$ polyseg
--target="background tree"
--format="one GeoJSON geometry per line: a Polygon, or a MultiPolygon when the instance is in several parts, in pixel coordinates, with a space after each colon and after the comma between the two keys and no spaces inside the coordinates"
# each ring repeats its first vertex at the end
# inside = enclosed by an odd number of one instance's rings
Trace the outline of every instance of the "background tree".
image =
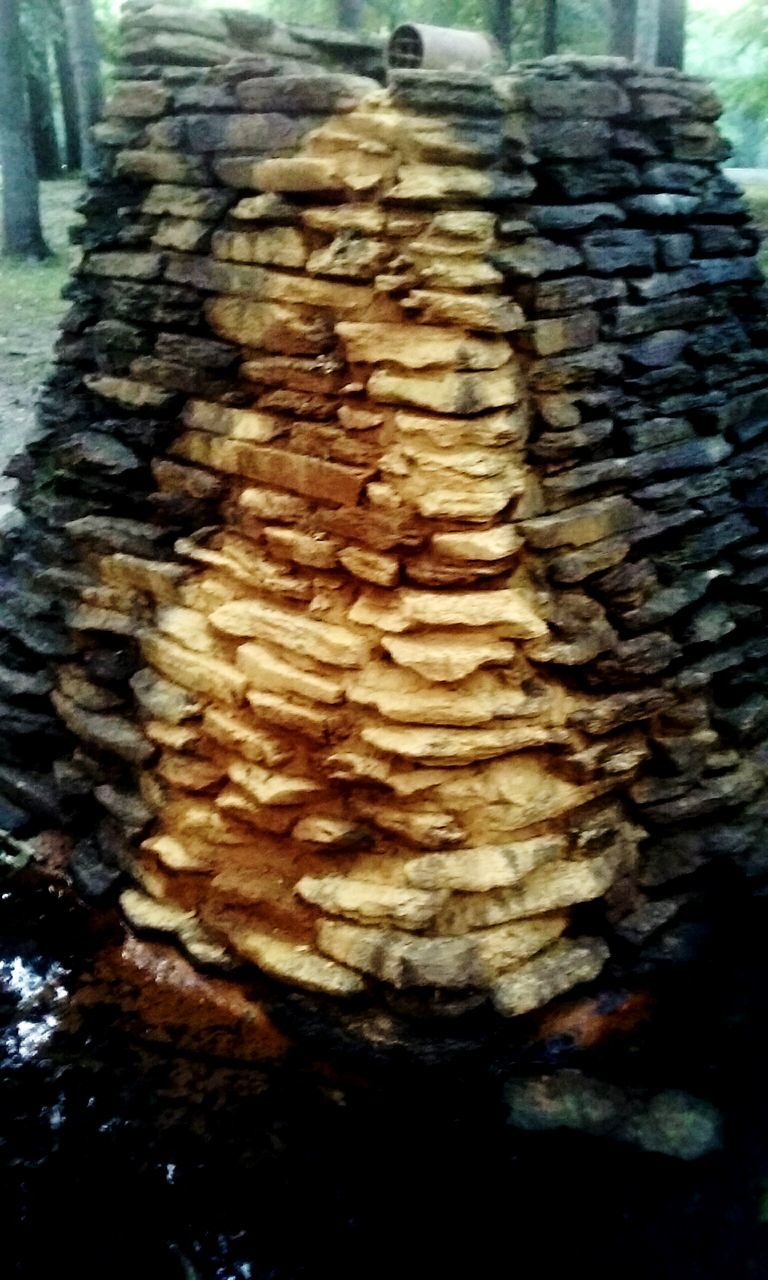
{"type": "Polygon", "coordinates": [[[0,159],[3,175],[3,192],[2,211],[4,256],[23,257],[41,259],[49,255],[40,224],[38,181],[35,166],[30,123],[25,87],[23,43],[18,0],[0,0],[0,159]]]}
{"type": "Polygon", "coordinates": [[[499,45],[507,61],[511,58],[512,34],[512,0],[489,0],[489,29],[499,45]]]}
{"type": "Polygon", "coordinates": [[[337,22],[340,29],[355,31],[361,29],[363,14],[363,0],[337,0],[337,22]]]}
{"type": "Polygon", "coordinates": [[[616,56],[625,57],[631,59],[634,55],[637,12],[637,0],[612,0],[611,9],[610,40],[610,52],[616,56]]]}
{"type": "Polygon", "coordinates": [[[94,166],[95,159],[95,149],[91,140],[90,129],[100,118],[103,102],[100,54],[97,29],[92,0],[62,0],[68,48],[74,77],[78,109],[81,151],[83,166],[86,170],[94,166]]]}
{"type": "Polygon", "coordinates": [[[82,160],[78,107],[74,76],[70,59],[63,14],[59,0],[57,7],[57,18],[53,38],[53,49],[62,121],[66,167],[69,172],[76,172],[81,168],[82,160]]]}
{"type": "Polygon", "coordinates": [[[657,59],[659,66],[671,66],[679,69],[683,66],[685,47],[685,34],[687,10],[687,0],[663,0],[659,17],[659,33],[657,59]]]}
{"type": "MultiPolygon", "coordinates": [[[[39,179],[51,179],[57,177],[61,171],[61,159],[55,121],[47,28],[28,20],[22,24],[25,76],[35,159],[39,179]]],[[[22,18],[31,16],[22,9],[22,18]]]]}
{"type": "Polygon", "coordinates": [[[542,52],[545,57],[556,53],[558,49],[558,0],[545,0],[544,9],[544,26],[542,46],[542,52]]]}

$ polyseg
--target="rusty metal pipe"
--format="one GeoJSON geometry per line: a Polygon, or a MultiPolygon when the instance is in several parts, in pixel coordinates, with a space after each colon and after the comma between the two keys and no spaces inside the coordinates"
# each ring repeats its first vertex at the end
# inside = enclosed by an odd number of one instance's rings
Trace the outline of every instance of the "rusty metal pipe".
{"type": "Polygon", "coordinates": [[[408,23],[399,25],[391,35],[388,48],[388,63],[391,68],[409,68],[429,70],[481,70],[503,63],[501,52],[495,40],[485,33],[466,30],[408,23]]]}

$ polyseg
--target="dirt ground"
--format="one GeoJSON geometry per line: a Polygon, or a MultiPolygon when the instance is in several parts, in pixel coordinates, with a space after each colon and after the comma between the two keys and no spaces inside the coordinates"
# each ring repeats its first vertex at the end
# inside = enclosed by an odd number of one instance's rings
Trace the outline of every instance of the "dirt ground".
{"type": "MultiPolygon", "coordinates": [[[[66,306],[59,295],[68,273],[70,256],[66,231],[74,220],[73,205],[81,189],[79,180],[64,179],[41,183],[41,205],[45,236],[52,253],[51,258],[40,264],[31,262],[13,263],[0,259],[0,472],[11,456],[21,448],[31,433],[34,420],[34,406],[39,386],[48,366],[59,320],[66,306]]],[[[0,476],[0,505],[11,485],[0,476]]]]}

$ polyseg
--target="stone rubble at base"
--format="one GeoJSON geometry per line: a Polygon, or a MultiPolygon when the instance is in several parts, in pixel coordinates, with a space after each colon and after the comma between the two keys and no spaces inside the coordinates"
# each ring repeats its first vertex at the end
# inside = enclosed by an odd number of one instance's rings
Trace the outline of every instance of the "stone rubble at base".
{"type": "Polygon", "coordinates": [[[75,834],[74,878],[90,894],[130,876],[123,907],[134,927],[171,932],[200,964],[251,964],[292,987],[347,998],[388,986],[483,992],[504,1017],[524,1014],[602,972],[616,942],[640,948],[686,899],[678,878],[725,854],[756,870],[765,804],[765,489],[768,472],[768,329],[756,237],[738,193],[722,174],[717,101],[698,79],[609,60],[550,58],[497,77],[395,71],[383,89],[380,46],[229,10],[198,12],[133,0],[124,6],[124,60],[98,136],[102,160],[81,203],[80,256],[41,413],[42,435],[15,464],[24,522],[6,537],[1,669],[0,825],[17,832],[59,821],[75,834]]]}

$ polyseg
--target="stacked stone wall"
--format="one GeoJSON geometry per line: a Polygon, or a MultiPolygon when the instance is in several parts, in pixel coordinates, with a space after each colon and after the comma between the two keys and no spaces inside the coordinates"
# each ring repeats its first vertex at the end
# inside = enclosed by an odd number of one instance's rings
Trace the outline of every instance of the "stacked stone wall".
{"type": "Polygon", "coordinates": [[[700,80],[607,59],[548,59],[498,77],[399,71],[379,87],[374,46],[264,24],[212,12],[194,32],[175,7],[128,8],[125,72],[97,131],[105,158],[83,203],[82,254],[41,415],[45,434],[17,465],[24,523],[8,538],[4,667],[9,734],[0,769],[8,825],[65,820],[75,837],[74,875],[91,890],[131,876],[121,901],[133,926],[173,933],[198,963],[263,972],[294,988],[430,1012],[491,1004],[505,1017],[529,1012],[579,983],[640,968],[721,867],[759,873],[765,780],[765,488],[768,385],[763,281],[754,259],[758,241],[737,191],[722,174],[717,102],[700,80]]]}

